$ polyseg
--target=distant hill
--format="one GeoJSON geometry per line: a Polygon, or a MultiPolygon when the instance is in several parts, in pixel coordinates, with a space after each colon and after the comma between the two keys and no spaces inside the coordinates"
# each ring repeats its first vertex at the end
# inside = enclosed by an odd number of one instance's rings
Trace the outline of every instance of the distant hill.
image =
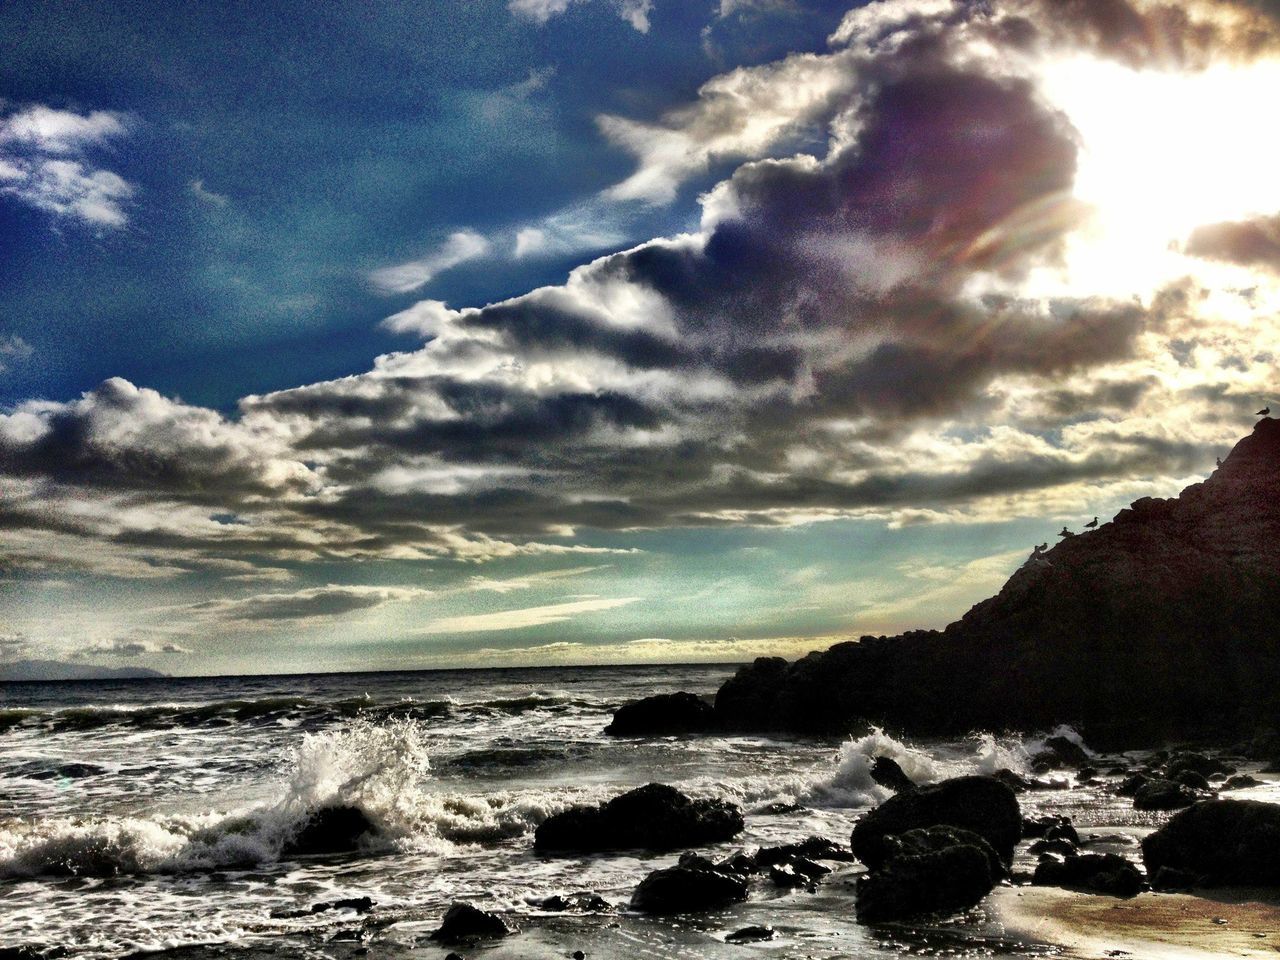
{"type": "Polygon", "coordinates": [[[1075,723],[1096,743],[1141,743],[1155,738],[1244,734],[1280,721],[1280,419],[1263,419],[1210,477],[1171,499],[1143,498],[1097,529],[1066,538],[1044,553],[1033,554],[999,592],[942,631],[920,631],[893,637],[865,637],[792,662],[762,657],[725,683],[714,704],[720,725],[734,730],[775,729],[826,733],[851,730],[868,721],[919,735],[958,735],[976,729],[1046,729],[1058,723],[1075,723]]]}
{"type": "Polygon", "coordinates": [[[162,678],[168,675],[152,669],[137,667],[114,668],[91,664],[72,664],[51,660],[22,660],[0,665],[0,682],[31,681],[98,680],[162,678]]]}

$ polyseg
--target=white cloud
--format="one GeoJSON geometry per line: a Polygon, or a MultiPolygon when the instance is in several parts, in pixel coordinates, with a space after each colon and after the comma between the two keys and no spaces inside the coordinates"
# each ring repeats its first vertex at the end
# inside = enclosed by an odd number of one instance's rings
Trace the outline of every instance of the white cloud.
{"type": "Polygon", "coordinates": [[[223,208],[229,206],[230,200],[226,195],[218,193],[207,188],[202,179],[197,178],[191,181],[188,185],[190,192],[199,200],[214,207],[223,208]]]}
{"type": "Polygon", "coordinates": [[[33,356],[34,350],[28,342],[18,335],[0,335],[0,373],[7,371],[13,361],[24,361],[33,356]]]}
{"type": "Polygon", "coordinates": [[[573,619],[582,614],[614,609],[640,601],[639,597],[623,598],[596,598],[483,614],[465,615],[438,619],[413,632],[428,635],[462,633],[507,631],[551,624],[573,619]]]}
{"type": "Polygon", "coordinates": [[[373,271],[370,275],[370,281],[379,292],[385,294],[402,294],[421,288],[439,274],[469,260],[483,256],[490,251],[490,243],[486,238],[470,229],[453,232],[443,244],[420,259],[373,271]]]}
{"type": "Polygon", "coordinates": [[[130,124],[124,115],[100,110],[85,114],[35,105],[0,118],[0,196],[7,196],[61,218],[79,221],[96,228],[118,228],[127,224],[126,203],[134,195],[134,187],[116,173],[96,166],[87,159],[88,152],[128,133],[130,124]]]}
{"type": "MultiPolygon", "coordinates": [[[[514,15],[541,25],[545,24],[554,17],[564,14],[572,4],[589,2],[586,0],[509,0],[508,9],[514,15]]],[[[610,0],[620,18],[627,22],[640,33],[647,33],[650,28],[649,16],[652,10],[653,0],[610,0]]]]}

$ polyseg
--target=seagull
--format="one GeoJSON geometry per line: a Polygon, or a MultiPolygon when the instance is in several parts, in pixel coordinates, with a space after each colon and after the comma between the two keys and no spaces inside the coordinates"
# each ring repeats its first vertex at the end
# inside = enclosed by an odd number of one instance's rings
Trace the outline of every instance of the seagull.
{"type": "Polygon", "coordinates": [[[1257,412],[1256,416],[1268,416],[1271,411],[1269,406],[1268,406],[1257,412]]]}
{"type": "Polygon", "coordinates": [[[1085,529],[1092,529],[1097,527],[1098,523],[1098,518],[1096,515],[1091,522],[1084,525],[1085,529]]]}
{"type": "Polygon", "coordinates": [[[1219,457],[1217,458],[1216,459],[1216,466],[1220,469],[1223,465],[1222,459],[1219,457]]]}
{"type": "Polygon", "coordinates": [[[1048,549],[1048,544],[1047,542],[1038,546],[1037,549],[1038,551],[1043,552],[1048,549]]]}
{"type": "Polygon", "coordinates": [[[1071,531],[1070,532],[1065,525],[1063,529],[1057,536],[1062,537],[1066,537],[1074,535],[1071,531]]]}

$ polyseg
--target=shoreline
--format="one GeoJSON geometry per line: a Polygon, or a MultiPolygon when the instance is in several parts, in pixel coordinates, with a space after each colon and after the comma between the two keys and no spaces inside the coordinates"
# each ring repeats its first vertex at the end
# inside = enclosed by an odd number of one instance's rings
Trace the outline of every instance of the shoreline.
{"type": "Polygon", "coordinates": [[[1128,900],[1052,887],[999,887],[989,896],[990,905],[1010,936],[1059,947],[1065,956],[1085,960],[1108,960],[1127,956],[1149,960],[1160,958],[1201,958],[1229,956],[1252,958],[1275,957],[1280,950],[1280,892],[1240,888],[1206,891],[1209,896],[1147,892],[1128,900]]]}

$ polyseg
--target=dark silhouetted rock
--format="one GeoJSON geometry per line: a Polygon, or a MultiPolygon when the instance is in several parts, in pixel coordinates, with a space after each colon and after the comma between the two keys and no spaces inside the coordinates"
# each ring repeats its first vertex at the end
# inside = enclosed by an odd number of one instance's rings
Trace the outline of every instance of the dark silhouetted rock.
{"type": "Polygon", "coordinates": [[[1198,797],[1194,791],[1180,783],[1169,780],[1150,780],[1139,787],[1134,795],[1133,807],[1138,810],[1172,810],[1189,806],[1197,801],[1198,797]]]}
{"type": "Polygon", "coordinates": [[[614,906],[596,893],[590,892],[576,892],[563,895],[554,895],[539,901],[538,905],[545,910],[557,912],[596,913],[611,911],[614,906]]]}
{"type": "Polygon", "coordinates": [[[879,785],[895,792],[903,792],[914,790],[916,785],[907,775],[896,761],[887,756],[875,757],[870,770],[870,777],[879,785]]]}
{"type": "Polygon", "coordinates": [[[1174,500],[1140,499],[1094,532],[1066,539],[1015,572],[997,595],[978,604],[943,631],[922,631],[841,643],[791,663],[768,657],[741,668],[717,693],[715,709],[720,728],[842,734],[880,723],[921,736],[956,736],[977,729],[1047,729],[1070,721],[1097,747],[1146,746],[1159,739],[1216,739],[1253,734],[1260,724],[1280,716],[1280,645],[1274,640],[1280,619],[1280,420],[1264,418],[1206,481],[1189,486],[1174,500]]]}
{"type": "Polygon", "coordinates": [[[431,935],[431,939],[445,943],[463,943],[486,939],[500,938],[518,932],[516,928],[510,926],[498,915],[480,909],[466,902],[454,902],[446,913],[439,928],[431,935]]]}
{"type": "Polygon", "coordinates": [[[605,729],[604,733],[615,736],[657,736],[706,732],[714,726],[715,714],[711,704],[692,693],[678,692],[647,697],[624,705],[615,712],[612,722],[605,729]]]}
{"type": "Polygon", "coordinates": [[[1260,780],[1250,775],[1244,774],[1231,776],[1220,785],[1220,789],[1224,791],[1231,791],[1264,785],[1265,781],[1260,780]]]}
{"type": "Polygon", "coordinates": [[[284,845],[283,852],[286,856],[315,855],[329,855],[355,852],[366,839],[378,836],[379,831],[375,824],[358,808],[349,806],[330,806],[310,812],[300,828],[284,845]]]}
{"type": "Polygon", "coordinates": [[[1062,860],[1047,855],[1041,859],[1034,873],[1032,882],[1037,885],[1064,887],[1123,897],[1134,897],[1145,888],[1146,884],[1137,868],[1122,856],[1109,854],[1069,854],[1062,860]]]}
{"type": "Polygon", "coordinates": [[[1037,772],[1067,767],[1076,768],[1087,765],[1091,760],[1090,755],[1074,741],[1062,736],[1054,736],[1045,740],[1045,749],[1032,759],[1033,767],[1037,772]]]}
{"type": "Polygon", "coordinates": [[[776,935],[775,930],[769,926],[750,926],[728,934],[725,938],[726,943],[738,944],[769,941],[773,940],[776,935]]]}
{"type": "Polygon", "coordinates": [[[981,776],[966,776],[945,781],[939,784],[896,795],[865,815],[853,828],[851,846],[855,856],[874,871],[882,864],[888,852],[887,837],[914,829],[945,825],[970,831],[985,839],[1006,863],[1010,861],[1014,847],[1021,836],[1022,820],[1017,798],[1009,787],[994,778],[981,776]]]}
{"type": "Polygon", "coordinates": [[[911,831],[888,839],[885,849],[886,860],[857,881],[856,917],[860,923],[876,923],[902,920],[927,914],[950,913],[970,908],[982,900],[1005,873],[1000,857],[981,836],[961,829],[936,827],[911,831]]]}
{"type": "Polygon", "coordinates": [[[1057,838],[1053,839],[1043,839],[1032,842],[1027,851],[1033,855],[1038,855],[1047,853],[1065,857],[1075,853],[1078,846],[1065,839],[1057,838]]]}
{"type": "Polygon", "coordinates": [[[852,862],[855,858],[849,849],[827,838],[818,836],[811,836],[799,842],[772,847],[761,847],[754,858],[758,865],[766,866],[799,856],[815,860],[829,860],[845,862],[852,862]]]}
{"type": "Polygon", "coordinates": [[[810,888],[815,885],[816,879],[807,875],[798,869],[792,861],[773,865],[768,868],[768,874],[770,879],[776,886],[788,889],[801,887],[810,888]]]}
{"type": "Polygon", "coordinates": [[[1198,877],[1198,885],[1210,886],[1231,885],[1280,885],[1280,805],[1246,800],[1216,800],[1199,803],[1175,815],[1164,825],[1142,841],[1143,858],[1149,875],[1155,876],[1165,867],[1198,877]]]}
{"type": "Polygon", "coordinates": [[[631,849],[667,850],[726,841],[737,835],[744,827],[742,815],[736,805],[717,799],[691,799],[672,787],[660,784],[649,784],[612,799],[599,807],[574,807],[543,822],[535,831],[535,849],[542,852],[578,852],[631,849]]]}
{"type": "Polygon", "coordinates": [[[672,914],[719,909],[747,899],[748,882],[742,877],[730,873],[684,866],[676,866],[651,872],[639,885],[631,898],[631,907],[642,912],[657,914],[672,914]]]}
{"type": "Polygon", "coordinates": [[[1192,770],[1182,770],[1171,778],[1177,782],[1193,790],[1200,791],[1209,791],[1211,787],[1210,781],[1204,776],[1192,770]]]}
{"type": "Polygon", "coordinates": [[[1165,774],[1168,779],[1178,780],[1181,775],[1187,772],[1196,774],[1205,779],[1216,774],[1225,774],[1236,773],[1235,768],[1228,765],[1219,759],[1193,752],[1185,752],[1174,755],[1165,763],[1165,774]]]}

